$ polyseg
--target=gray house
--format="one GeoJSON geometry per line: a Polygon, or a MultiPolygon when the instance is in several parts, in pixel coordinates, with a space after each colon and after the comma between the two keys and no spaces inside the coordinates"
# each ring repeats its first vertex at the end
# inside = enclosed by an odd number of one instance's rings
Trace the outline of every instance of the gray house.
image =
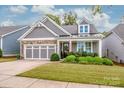
{"type": "MultiPolygon", "coordinates": [[[[34,24],[30,26],[18,27],[19,28],[13,27],[11,28],[14,28],[10,31],[7,30],[5,35],[1,35],[1,49],[3,49],[4,55],[11,55],[16,53],[14,52],[20,52],[20,54],[24,59],[39,60],[49,60],[50,57],[52,53],[57,53],[61,56],[62,53],[66,51],[67,52],[75,52],[80,51],[93,52],[98,53],[99,56],[102,57],[102,43],[103,35],[97,32],[97,31],[94,25],[86,19],[84,18],[81,20],[79,24],[73,25],[64,25],[60,26],[53,21],[53,20],[48,17],[46,17],[41,20],[38,21],[34,24]]],[[[4,32],[4,27],[1,27],[0,31],[1,33],[4,32]]]]}
{"type": "Polygon", "coordinates": [[[6,27],[0,27],[0,47],[3,51],[3,56],[15,56],[18,52],[19,54],[20,49],[20,45],[18,41],[17,40],[20,36],[24,34],[29,28],[29,26],[10,26],[6,27]]]}
{"type": "Polygon", "coordinates": [[[103,39],[103,47],[104,47],[103,51],[103,55],[111,59],[116,62],[123,63],[124,63],[124,21],[121,22],[121,23],[116,26],[116,27],[112,29],[108,35],[103,39]]]}

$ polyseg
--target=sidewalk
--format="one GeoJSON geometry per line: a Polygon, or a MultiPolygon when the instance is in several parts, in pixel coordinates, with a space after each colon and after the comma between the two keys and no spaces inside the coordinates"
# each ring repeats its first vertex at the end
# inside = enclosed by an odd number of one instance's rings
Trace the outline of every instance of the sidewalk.
{"type": "Polygon", "coordinates": [[[48,80],[38,79],[23,77],[19,77],[11,75],[7,75],[1,74],[0,77],[0,87],[3,88],[115,88],[111,86],[96,85],[86,84],[73,83],[69,82],[64,82],[56,81],[48,80]]]}

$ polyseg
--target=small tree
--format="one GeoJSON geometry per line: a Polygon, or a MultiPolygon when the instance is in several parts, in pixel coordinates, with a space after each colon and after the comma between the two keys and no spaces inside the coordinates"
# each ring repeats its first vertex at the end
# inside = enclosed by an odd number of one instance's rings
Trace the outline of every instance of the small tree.
{"type": "Polygon", "coordinates": [[[70,11],[69,13],[65,13],[64,18],[64,24],[67,25],[71,25],[76,24],[77,15],[73,13],[70,11]]]}
{"type": "Polygon", "coordinates": [[[47,16],[57,23],[59,25],[61,25],[61,21],[59,16],[51,14],[46,14],[46,16],[47,16]]]}
{"type": "Polygon", "coordinates": [[[4,56],[3,55],[2,49],[0,49],[0,57],[4,56]]]}

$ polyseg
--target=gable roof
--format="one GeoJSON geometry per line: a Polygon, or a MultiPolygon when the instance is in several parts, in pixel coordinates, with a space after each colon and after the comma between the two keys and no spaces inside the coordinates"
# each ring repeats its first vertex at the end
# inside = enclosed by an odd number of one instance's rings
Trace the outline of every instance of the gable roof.
{"type": "MultiPolygon", "coordinates": [[[[73,35],[78,34],[78,25],[76,24],[74,25],[62,25],[63,28],[67,31],[73,35]]],[[[90,33],[98,33],[94,25],[92,24],[90,24],[90,33]]]]}
{"type": "Polygon", "coordinates": [[[35,29],[24,38],[46,38],[55,37],[55,35],[49,31],[49,30],[42,26],[43,27],[39,27],[33,28],[35,29]]]}
{"type": "Polygon", "coordinates": [[[120,24],[118,25],[110,31],[112,31],[113,32],[117,34],[115,35],[118,35],[124,42],[124,24],[120,24]]]}
{"type": "Polygon", "coordinates": [[[62,25],[62,29],[63,28],[67,31],[72,34],[77,34],[78,32],[78,25],[74,24],[76,25],[62,25]]]}
{"type": "Polygon", "coordinates": [[[92,24],[89,20],[84,17],[83,17],[81,21],[80,20],[79,24],[92,24]]]}
{"type": "Polygon", "coordinates": [[[47,16],[46,15],[45,21],[44,19],[42,23],[52,30],[53,31],[59,35],[71,35],[69,32],[64,29],[54,21],[50,18],[47,16]]]}
{"type": "Polygon", "coordinates": [[[6,35],[10,33],[12,33],[16,31],[21,29],[22,27],[22,29],[27,26],[23,25],[19,25],[21,26],[10,26],[0,27],[0,36],[2,36],[6,35]]]}

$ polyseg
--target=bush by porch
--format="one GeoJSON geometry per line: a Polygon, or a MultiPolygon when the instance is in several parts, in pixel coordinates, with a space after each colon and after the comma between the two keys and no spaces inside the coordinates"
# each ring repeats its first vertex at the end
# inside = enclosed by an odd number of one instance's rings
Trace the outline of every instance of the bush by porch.
{"type": "Polygon", "coordinates": [[[63,62],[69,63],[73,63],[84,64],[91,64],[104,65],[113,65],[113,63],[110,59],[106,58],[94,57],[89,56],[85,57],[77,57],[74,55],[70,55],[66,57],[63,62]]]}

